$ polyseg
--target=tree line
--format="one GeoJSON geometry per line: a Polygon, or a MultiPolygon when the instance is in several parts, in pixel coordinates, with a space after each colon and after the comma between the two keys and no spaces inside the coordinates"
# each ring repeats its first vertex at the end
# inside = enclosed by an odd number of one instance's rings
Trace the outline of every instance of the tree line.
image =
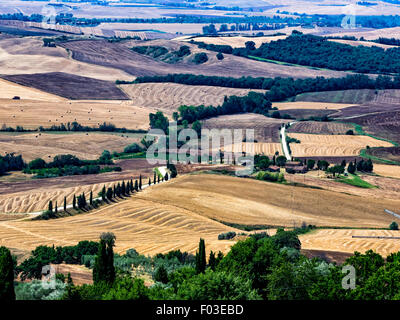
{"type": "Polygon", "coordinates": [[[235,48],[232,53],[239,56],[252,57],[281,61],[307,66],[343,71],[353,71],[361,73],[384,73],[388,74],[400,72],[400,48],[390,48],[386,49],[375,46],[370,47],[364,46],[355,46],[329,41],[326,38],[312,35],[306,35],[299,32],[294,32],[288,38],[264,43],[258,48],[246,46],[246,48],[235,48]]]}
{"type": "MultiPolygon", "coordinates": [[[[327,259],[318,257],[308,258],[301,253],[301,243],[298,236],[315,228],[304,224],[301,228],[288,231],[279,228],[274,236],[269,236],[265,233],[255,233],[235,243],[226,255],[211,251],[207,258],[205,241],[201,239],[195,256],[178,250],[150,257],[139,255],[135,249],[128,250],[123,256],[114,253],[116,238],[113,233],[105,233],[100,236],[99,242],[84,241],[75,246],[57,248],[42,246],[38,247],[32,252],[32,256],[18,266],[8,248],[0,247],[0,300],[14,300],[16,295],[24,297],[22,290],[27,290],[38,282],[14,284],[14,274],[19,272],[22,278],[40,278],[42,267],[51,263],[83,263],[92,269],[93,284],[74,285],[71,278],[64,284],[65,277],[56,276],[58,286],[35,299],[48,298],[68,300],[264,300],[388,300],[400,298],[400,283],[396,281],[400,268],[400,252],[392,253],[385,259],[377,253],[369,250],[363,254],[356,252],[342,264],[331,263],[327,259]],[[149,287],[145,287],[143,279],[132,275],[132,265],[136,267],[140,266],[153,276],[154,284],[149,287]],[[354,267],[356,275],[353,289],[344,287],[342,279],[347,275],[342,272],[342,267],[348,265],[354,267]]],[[[25,296],[32,299],[28,292],[25,296]]]]}

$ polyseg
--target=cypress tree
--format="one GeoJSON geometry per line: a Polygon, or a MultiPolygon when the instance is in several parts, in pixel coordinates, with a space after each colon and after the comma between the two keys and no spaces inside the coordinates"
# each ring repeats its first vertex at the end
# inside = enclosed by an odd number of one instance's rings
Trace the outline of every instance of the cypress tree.
{"type": "Polygon", "coordinates": [[[100,240],[98,252],[96,257],[93,272],[93,280],[95,284],[101,282],[105,282],[109,284],[113,283],[115,279],[114,256],[113,247],[115,242],[115,238],[114,234],[110,233],[105,233],[101,235],[100,240]]]}
{"type": "Polygon", "coordinates": [[[140,174],[139,181],[139,189],[142,190],[142,177],[140,174]]]}
{"type": "Polygon", "coordinates": [[[56,200],[55,207],[55,212],[57,215],[58,211],[58,203],[56,200]]]}
{"type": "Polygon", "coordinates": [[[120,183],[118,183],[116,189],[116,196],[120,197],[121,195],[121,187],[120,183]]]}
{"type": "Polygon", "coordinates": [[[93,191],[91,191],[90,194],[90,206],[93,206],[93,191]]]}
{"type": "Polygon", "coordinates": [[[134,188],[133,181],[131,178],[129,185],[130,194],[131,193],[133,193],[134,192],[134,188]]]}
{"type": "Polygon", "coordinates": [[[138,182],[139,181],[135,180],[135,189],[137,193],[139,190],[138,182]]]}
{"type": "Polygon", "coordinates": [[[169,176],[168,173],[166,173],[164,178],[166,182],[167,181],[169,180],[169,176]]]}
{"type": "Polygon", "coordinates": [[[108,200],[112,200],[113,196],[113,189],[110,187],[107,189],[106,196],[108,200]]]}
{"type": "Polygon", "coordinates": [[[215,271],[216,265],[216,260],[215,253],[212,251],[211,250],[209,257],[209,262],[208,264],[210,268],[214,271],[215,271]]]}
{"type": "Polygon", "coordinates": [[[106,188],[104,184],[102,191],[101,192],[102,201],[105,201],[106,199],[106,188]]]}
{"type": "Polygon", "coordinates": [[[53,204],[51,200],[49,201],[48,210],[49,212],[53,212],[53,204]]]}
{"type": "Polygon", "coordinates": [[[151,184],[151,179],[149,178],[148,183],[149,187],[151,184]]]}
{"type": "Polygon", "coordinates": [[[157,179],[157,183],[160,183],[160,176],[158,174],[157,179]]]}
{"type": "Polygon", "coordinates": [[[64,199],[64,211],[67,211],[67,200],[65,196],[64,199]]]}
{"type": "Polygon", "coordinates": [[[154,172],[153,183],[154,184],[156,184],[156,172],[154,172]]]}
{"type": "Polygon", "coordinates": [[[125,181],[123,181],[121,187],[121,193],[123,196],[126,195],[126,190],[125,181]]]}
{"type": "Polygon", "coordinates": [[[10,301],[15,300],[14,281],[14,264],[12,256],[10,250],[7,248],[2,246],[0,249],[0,301],[10,301]]]}
{"type": "Polygon", "coordinates": [[[114,183],[113,188],[113,196],[115,199],[116,195],[116,187],[114,183]]]}
{"type": "Polygon", "coordinates": [[[200,239],[198,252],[196,252],[196,270],[197,274],[206,272],[205,271],[206,265],[206,259],[205,244],[204,239],[200,239]]]}
{"type": "Polygon", "coordinates": [[[73,208],[76,209],[76,195],[74,195],[73,198],[73,208]]]}

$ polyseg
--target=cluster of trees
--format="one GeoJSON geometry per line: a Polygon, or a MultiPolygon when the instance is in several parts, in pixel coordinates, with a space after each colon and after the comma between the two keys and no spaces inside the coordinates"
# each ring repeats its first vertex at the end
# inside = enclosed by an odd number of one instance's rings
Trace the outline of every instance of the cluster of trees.
{"type": "Polygon", "coordinates": [[[208,57],[206,53],[204,52],[199,52],[201,53],[196,53],[193,58],[193,62],[196,64],[202,64],[208,61],[208,57]]]}
{"type": "Polygon", "coordinates": [[[374,42],[387,45],[391,45],[400,46],[400,39],[393,38],[389,38],[379,37],[379,38],[375,40],[371,40],[374,42]]]}
{"type": "Polygon", "coordinates": [[[16,273],[20,276],[21,280],[30,279],[41,279],[42,275],[42,268],[47,265],[52,264],[59,264],[63,263],[72,264],[81,264],[82,258],[83,256],[97,254],[99,243],[91,241],[82,241],[74,246],[57,247],[51,246],[40,246],[31,252],[31,256],[25,260],[15,268],[16,273]]]}
{"type": "Polygon", "coordinates": [[[26,165],[21,155],[16,156],[13,152],[9,154],[4,155],[6,156],[0,156],[0,176],[1,176],[11,171],[20,171],[25,168],[26,165]]]}
{"type": "Polygon", "coordinates": [[[261,180],[273,182],[280,182],[280,183],[285,181],[284,175],[283,173],[275,172],[261,171],[257,174],[256,178],[257,180],[261,180]]]}
{"type": "MultiPolygon", "coordinates": [[[[363,159],[359,161],[355,160],[353,161],[355,162],[350,162],[348,165],[347,170],[350,174],[354,174],[356,171],[363,172],[373,172],[373,164],[371,159],[365,160],[363,159]]],[[[345,162],[341,164],[343,165],[341,166],[345,166],[345,162]]]]}
{"type": "Polygon", "coordinates": [[[178,108],[179,116],[179,121],[186,121],[190,123],[200,120],[222,115],[245,113],[258,113],[260,114],[269,115],[268,112],[272,109],[272,105],[269,99],[264,94],[253,92],[249,92],[248,95],[242,97],[234,96],[225,97],[222,105],[216,107],[212,106],[189,106],[183,105],[178,108]]]}
{"type": "Polygon", "coordinates": [[[159,58],[166,62],[170,62],[175,63],[180,60],[184,57],[189,55],[191,54],[190,47],[185,45],[183,45],[176,51],[169,51],[168,48],[160,46],[135,46],[130,49],[140,54],[142,54],[150,56],[156,59],[159,58]]]}
{"type": "Polygon", "coordinates": [[[211,51],[215,51],[220,53],[231,54],[233,53],[233,48],[229,45],[223,45],[209,44],[202,42],[191,40],[191,43],[196,44],[199,48],[204,49],[211,51]]]}
{"type": "Polygon", "coordinates": [[[294,31],[293,34],[285,39],[262,44],[257,50],[255,47],[237,48],[233,50],[233,54],[241,56],[251,56],[314,67],[327,68],[334,70],[353,71],[363,73],[400,73],[400,48],[393,48],[385,49],[377,47],[355,46],[333,42],[322,37],[311,35],[305,35],[294,31]]]}
{"type": "Polygon", "coordinates": [[[232,231],[230,231],[228,232],[219,234],[218,236],[218,240],[228,240],[232,239],[236,237],[236,232],[232,231]]]}
{"type": "Polygon", "coordinates": [[[104,132],[109,132],[132,133],[146,133],[146,131],[141,129],[135,130],[123,128],[118,128],[112,123],[105,122],[97,126],[89,127],[91,126],[86,126],[82,125],[75,121],[71,123],[69,122],[66,124],[62,123],[59,125],[53,125],[47,128],[41,126],[36,130],[41,132],[50,131],[60,131],[64,132],[68,131],[75,132],[97,132],[95,131],[104,132]]]}
{"type": "Polygon", "coordinates": [[[207,259],[205,241],[201,239],[195,257],[177,250],[164,255],[157,255],[151,258],[140,255],[133,249],[129,250],[122,256],[113,253],[116,237],[110,233],[102,234],[99,243],[86,241],[80,242],[77,246],[65,247],[53,247],[41,246],[32,251],[32,256],[18,266],[7,248],[0,247],[0,299],[5,300],[15,300],[14,275],[19,273],[22,279],[41,277],[42,267],[51,263],[83,263],[93,269],[94,285],[75,286],[70,279],[67,285],[52,289],[60,291],[52,297],[68,300],[167,300],[171,299],[188,300],[376,300],[400,299],[400,284],[396,280],[400,271],[400,253],[393,253],[385,259],[378,254],[370,250],[363,254],[356,252],[341,265],[333,264],[322,258],[307,258],[300,253],[301,245],[298,235],[309,231],[314,227],[305,225],[290,232],[279,228],[275,235],[270,237],[265,233],[250,235],[246,240],[238,241],[225,256],[221,252],[217,254],[211,251],[207,259]],[[146,288],[142,279],[132,276],[132,266],[136,268],[140,265],[147,272],[152,272],[155,284],[146,288]],[[347,289],[342,286],[343,278],[347,275],[341,271],[346,264],[355,268],[355,289],[347,289]]]}
{"type": "Polygon", "coordinates": [[[40,178],[44,178],[62,176],[92,174],[96,174],[113,171],[121,171],[121,167],[108,167],[110,166],[100,167],[100,165],[113,164],[109,151],[105,150],[97,160],[81,160],[75,156],[70,154],[64,155],[59,155],[55,156],[52,162],[46,163],[43,159],[39,158],[32,160],[22,172],[29,174],[35,174],[35,177],[40,178]]]}

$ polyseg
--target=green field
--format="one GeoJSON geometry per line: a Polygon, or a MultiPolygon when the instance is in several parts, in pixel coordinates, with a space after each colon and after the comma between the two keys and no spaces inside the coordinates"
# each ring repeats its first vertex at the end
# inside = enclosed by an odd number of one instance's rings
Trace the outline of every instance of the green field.
{"type": "Polygon", "coordinates": [[[377,188],[377,187],[363,180],[358,176],[356,175],[350,174],[346,177],[340,177],[336,179],[337,181],[348,184],[354,186],[362,188],[377,188]]]}

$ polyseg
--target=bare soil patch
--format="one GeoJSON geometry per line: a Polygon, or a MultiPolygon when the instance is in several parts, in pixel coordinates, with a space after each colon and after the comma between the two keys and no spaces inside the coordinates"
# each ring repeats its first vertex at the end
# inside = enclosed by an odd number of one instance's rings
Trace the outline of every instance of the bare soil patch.
{"type": "Polygon", "coordinates": [[[130,99],[112,82],[58,72],[52,73],[24,74],[3,76],[4,79],[14,82],[18,84],[34,88],[73,100],[125,100],[130,99]]]}

